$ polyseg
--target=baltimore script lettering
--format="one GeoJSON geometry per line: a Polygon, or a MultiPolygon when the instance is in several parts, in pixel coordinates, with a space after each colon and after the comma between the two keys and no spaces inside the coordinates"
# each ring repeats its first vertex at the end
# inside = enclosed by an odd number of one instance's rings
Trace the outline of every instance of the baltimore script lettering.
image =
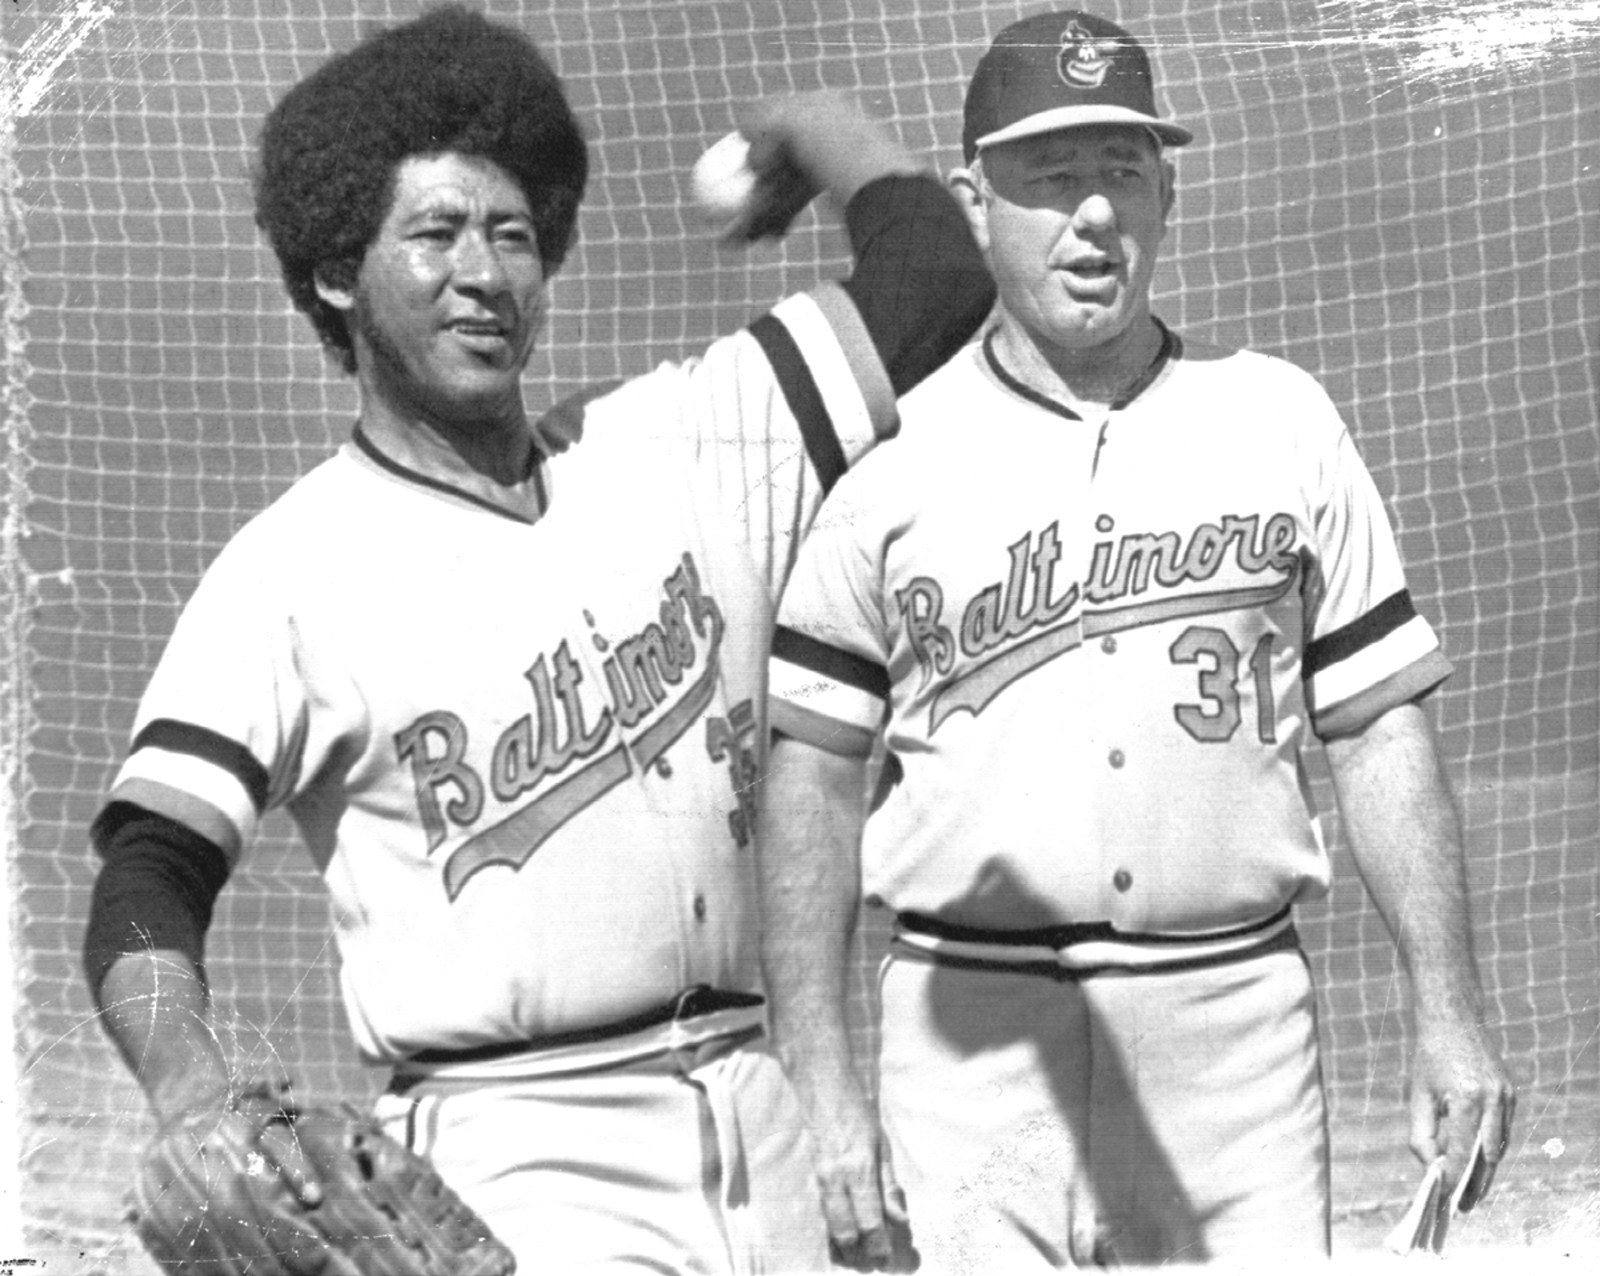
{"type": "Polygon", "coordinates": [[[585,674],[564,639],[553,652],[540,654],[524,673],[534,705],[498,735],[484,770],[468,761],[469,730],[460,715],[441,709],[422,714],[393,737],[399,760],[409,766],[429,852],[439,848],[454,827],[472,826],[483,814],[489,796],[505,804],[542,785],[543,793],[499,822],[477,832],[452,852],[444,872],[447,894],[454,900],[471,875],[493,863],[520,869],[551,833],[628,776],[635,765],[648,768],[696,721],[711,700],[717,679],[724,620],[714,599],[703,591],[692,555],[685,553],[679,567],[664,581],[658,620],[616,644],[603,661],[607,703],[590,721],[580,690],[585,674]],[[703,656],[703,666],[692,684],[664,711],[660,710],[703,656]],[[618,727],[632,729],[659,711],[659,717],[624,746],[618,727]]]}
{"type": "Polygon", "coordinates": [[[1261,605],[1285,593],[1298,578],[1297,527],[1292,515],[1280,512],[1267,517],[1231,515],[1196,526],[1186,537],[1175,531],[1129,533],[1112,540],[1113,518],[1099,515],[1086,581],[1058,587],[1056,570],[1062,554],[1058,521],[1007,546],[1010,567],[1006,579],[983,588],[968,601],[956,633],[943,625],[944,589],[931,577],[917,577],[897,593],[908,643],[922,670],[924,681],[951,674],[959,654],[978,661],[942,687],[930,705],[930,735],[948,716],[962,709],[977,715],[1007,686],[1090,637],[1175,619],[1261,605]],[[1220,575],[1228,583],[1221,589],[1195,589],[1220,575]]]}

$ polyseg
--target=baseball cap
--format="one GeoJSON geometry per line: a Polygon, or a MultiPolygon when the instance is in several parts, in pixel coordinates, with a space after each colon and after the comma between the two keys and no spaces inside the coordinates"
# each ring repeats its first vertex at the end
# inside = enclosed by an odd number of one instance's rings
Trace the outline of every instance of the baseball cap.
{"type": "Polygon", "coordinates": [[[1063,11],[1026,18],[1002,30],[978,63],[966,94],[962,150],[968,162],[985,146],[1059,129],[1098,124],[1131,124],[1145,127],[1167,146],[1183,146],[1192,140],[1191,131],[1156,116],[1151,64],[1144,48],[1131,34],[1108,20],[1080,11],[1063,11]]]}

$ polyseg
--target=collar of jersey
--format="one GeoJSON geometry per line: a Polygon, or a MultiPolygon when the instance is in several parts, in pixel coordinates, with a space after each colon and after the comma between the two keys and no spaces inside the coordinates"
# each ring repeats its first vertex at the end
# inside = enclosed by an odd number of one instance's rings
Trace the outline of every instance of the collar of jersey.
{"type": "MultiPolygon", "coordinates": [[[[990,329],[983,342],[984,356],[993,374],[1014,393],[1041,407],[1075,421],[1084,419],[1076,411],[1028,385],[1009,371],[1000,361],[995,345],[999,331],[998,327],[990,329]]],[[[1109,407],[1113,410],[1122,409],[1131,403],[1155,381],[1168,362],[1181,356],[1181,339],[1158,318],[1152,317],[1161,334],[1161,343],[1147,368],[1109,407]]]]}
{"type": "MultiPolygon", "coordinates": [[[[352,442],[365,457],[382,470],[408,483],[429,489],[470,504],[513,521],[531,525],[535,520],[514,512],[472,492],[415,470],[395,460],[384,453],[373,443],[358,421],[352,432],[352,442]]],[[[535,448],[530,469],[530,476],[534,481],[540,516],[548,511],[550,502],[540,452],[535,448]]]]}

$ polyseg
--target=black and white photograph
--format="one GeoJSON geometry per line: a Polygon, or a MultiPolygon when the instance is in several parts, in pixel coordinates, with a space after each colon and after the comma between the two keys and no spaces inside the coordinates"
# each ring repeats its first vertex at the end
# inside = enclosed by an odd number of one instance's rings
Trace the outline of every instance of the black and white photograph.
{"type": "Polygon", "coordinates": [[[347,0],[0,0],[0,974],[0,1276],[1005,1276],[1084,1269],[1577,1271],[1600,1261],[1600,3],[1583,0],[347,0]]]}

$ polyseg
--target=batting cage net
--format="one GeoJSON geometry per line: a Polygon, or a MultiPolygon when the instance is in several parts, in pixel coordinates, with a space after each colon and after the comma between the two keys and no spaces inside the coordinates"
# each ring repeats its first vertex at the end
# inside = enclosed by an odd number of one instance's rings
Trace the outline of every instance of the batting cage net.
{"type": "MultiPolygon", "coordinates": [[[[1180,156],[1176,224],[1157,283],[1157,311],[1191,336],[1283,355],[1321,378],[1346,416],[1395,518],[1414,593],[1458,667],[1433,707],[1468,825],[1476,939],[1499,1037],[1523,1093],[1511,1159],[1478,1224],[1521,1242],[1596,1219],[1597,1046],[1597,747],[1597,327],[1600,10],[1574,0],[1127,0],[1098,6],[1152,43],[1167,111],[1198,134],[1180,156]]],[[[0,4],[0,267],[4,276],[3,525],[0,729],[18,1102],[4,1106],[23,1250],[74,1272],[136,1270],[143,1261],[121,1224],[122,1196],[149,1129],[145,1104],[93,1018],[78,958],[95,861],[85,831],[126,747],[137,697],[199,573],[231,533],[343,440],[357,409],[352,384],[329,365],[287,300],[252,218],[248,173],[259,120],[285,86],[367,31],[419,11],[406,0],[7,0],[0,4]]],[[[527,391],[532,404],[696,348],[848,259],[834,220],[809,214],[782,247],[725,250],[686,206],[686,173],[699,151],[731,127],[735,103],[781,89],[846,88],[944,170],[956,162],[964,81],[994,31],[1039,6],[973,0],[484,0],[490,14],[520,23],[553,55],[587,124],[596,173],[527,391]]],[[[323,887],[285,822],[272,824],[224,894],[208,952],[219,1022],[241,1075],[288,1074],[308,1097],[369,1096],[385,1079],[355,1064],[338,998],[323,887]]],[[[1337,877],[1331,896],[1301,909],[1302,931],[1320,984],[1335,1151],[1336,1238],[1396,1208],[1415,1180],[1404,1146],[1405,990],[1384,926],[1368,905],[1318,780],[1337,877]]],[[[417,582],[438,592],[440,625],[473,623],[445,582],[417,582]]],[[[863,961],[863,1034],[870,1034],[870,956],[863,961]]]]}

